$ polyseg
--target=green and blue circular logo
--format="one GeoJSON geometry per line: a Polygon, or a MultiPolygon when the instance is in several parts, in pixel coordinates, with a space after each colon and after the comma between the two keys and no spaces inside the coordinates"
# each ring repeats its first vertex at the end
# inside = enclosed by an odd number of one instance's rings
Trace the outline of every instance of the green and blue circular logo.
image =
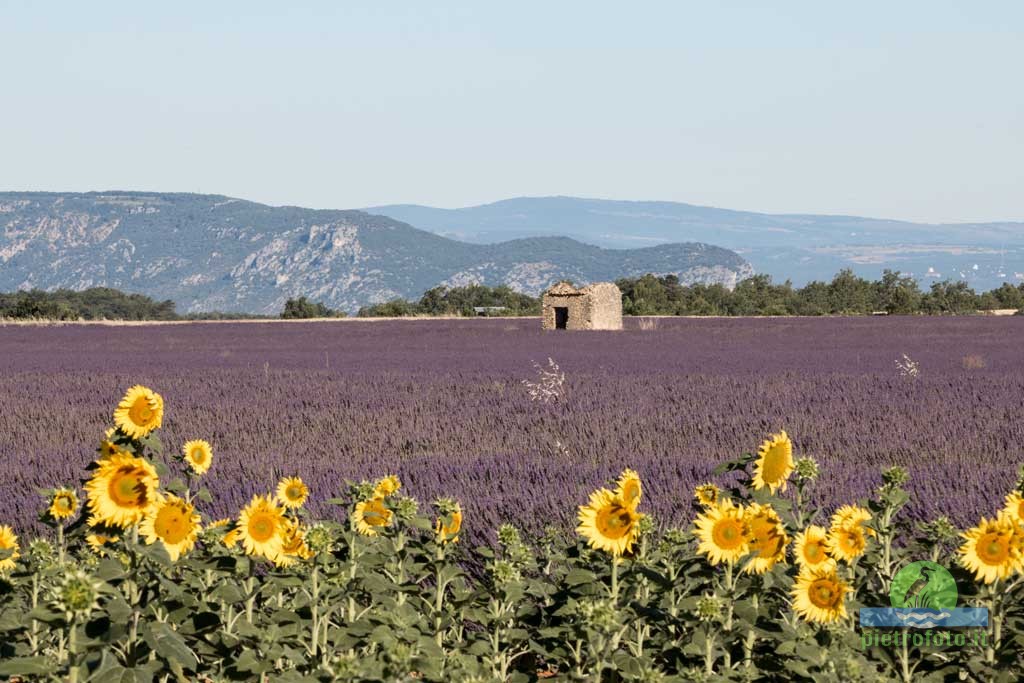
{"type": "Polygon", "coordinates": [[[940,610],[956,608],[958,598],[958,591],[954,578],[946,568],[932,561],[916,561],[900,569],[893,579],[890,590],[891,607],[900,608],[940,610]]]}

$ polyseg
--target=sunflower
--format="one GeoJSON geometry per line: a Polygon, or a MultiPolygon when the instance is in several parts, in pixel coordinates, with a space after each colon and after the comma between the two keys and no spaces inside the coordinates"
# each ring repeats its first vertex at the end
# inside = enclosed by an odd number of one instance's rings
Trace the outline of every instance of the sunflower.
{"type": "Polygon", "coordinates": [[[229,518],[222,518],[207,524],[205,528],[207,531],[219,529],[228,527],[232,523],[229,518]]]}
{"type": "Polygon", "coordinates": [[[822,526],[810,525],[803,531],[797,534],[794,540],[794,553],[797,563],[803,568],[814,568],[825,566],[832,561],[828,554],[827,542],[827,531],[822,526]]]}
{"type": "Polygon", "coordinates": [[[183,452],[184,460],[195,474],[202,475],[208,471],[212,463],[212,447],[206,440],[192,440],[185,443],[183,447],[183,452]]]}
{"type": "Polygon", "coordinates": [[[72,517],[78,508],[79,500],[75,491],[67,488],[59,488],[54,491],[52,495],[48,512],[49,516],[58,521],[72,517]]]}
{"type": "Polygon", "coordinates": [[[1003,512],[1018,524],[1024,524],[1024,498],[1019,492],[1015,491],[1006,497],[1003,512]]]}
{"type": "Polygon", "coordinates": [[[837,510],[833,515],[831,519],[831,528],[836,529],[850,525],[858,526],[869,536],[875,536],[875,530],[864,525],[873,518],[870,511],[862,507],[851,505],[844,505],[837,510]]]}
{"type": "Polygon", "coordinates": [[[705,483],[694,488],[694,497],[701,506],[706,507],[715,506],[719,499],[721,492],[718,486],[711,483],[705,483]]]}
{"type": "Polygon", "coordinates": [[[119,536],[113,535],[108,535],[96,533],[91,533],[86,536],[86,543],[95,554],[102,556],[106,556],[107,552],[106,546],[120,540],[119,536]]]}
{"type": "Polygon", "coordinates": [[[627,469],[622,472],[617,482],[616,495],[622,500],[625,505],[635,509],[640,502],[642,491],[642,484],[640,479],[638,473],[631,469],[627,469]]]}
{"type": "Polygon", "coordinates": [[[240,529],[237,527],[233,527],[222,537],[221,541],[225,547],[231,549],[237,544],[240,539],[240,529]]]}
{"type": "Polygon", "coordinates": [[[456,503],[456,508],[444,517],[436,520],[435,532],[440,543],[457,542],[463,519],[463,515],[460,506],[456,503]]]}
{"type": "Polygon", "coordinates": [[[697,552],[707,556],[711,565],[717,565],[723,562],[733,564],[750,551],[751,536],[749,527],[743,508],[738,507],[727,498],[710,507],[695,519],[695,533],[699,540],[697,552]]]}
{"type": "Polygon", "coordinates": [[[278,485],[276,491],[277,500],[286,508],[297,509],[303,506],[307,499],[309,494],[309,490],[305,483],[298,477],[289,477],[281,480],[278,485]]]}
{"type": "Polygon", "coordinates": [[[374,498],[386,498],[398,491],[401,487],[401,483],[399,479],[396,475],[389,475],[376,482],[372,496],[374,498]]]}
{"type": "Polygon", "coordinates": [[[294,565],[298,559],[310,559],[315,555],[307,546],[305,542],[305,531],[296,520],[287,520],[283,534],[282,551],[275,559],[275,566],[282,568],[294,565]]]}
{"type": "Polygon", "coordinates": [[[379,529],[390,525],[393,515],[392,511],[384,506],[384,499],[380,497],[375,497],[370,500],[357,503],[352,515],[352,521],[356,529],[361,535],[374,536],[378,534],[379,529]]]}
{"type": "Polygon", "coordinates": [[[792,455],[792,443],[784,430],[778,434],[774,434],[760,445],[758,452],[758,458],[755,464],[753,487],[758,490],[768,487],[771,494],[775,494],[776,490],[786,491],[787,479],[794,469],[794,463],[792,455]]]}
{"type": "Polygon", "coordinates": [[[125,454],[116,454],[108,458],[97,461],[98,467],[84,487],[88,498],[88,508],[92,515],[90,525],[103,524],[115,527],[126,528],[141,521],[156,497],[159,480],[154,466],[144,459],[125,454]]]}
{"type": "Polygon", "coordinates": [[[191,550],[201,529],[200,518],[191,504],[171,494],[159,497],[139,526],[139,531],[148,545],[158,541],[162,542],[172,561],[177,561],[182,554],[191,550]]]}
{"type": "Polygon", "coordinates": [[[17,537],[10,526],[4,525],[0,525],[0,550],[9,551],[11,554],[0,560],[0,575],[5,574],[13,570],[16,565],[16,560],[20,557],[19,546],[17,541],[17,537]]]}
{"type": "Polygon", "coordinates": [[[976,580],[989,584],[1009,577],[1012,572],[1024,570],[1024,533],[1009,515],[1001,512],[996,519],[990,520],[983,518],[979,525],[960,535],[965,540],[959,550],[961,564],[968,570],[975,572],[976,580]]]}
{"type": "Polygon", "coordinates": [[[128,453],[122,447],[118,445],[108,437],[101,441],[98,451],[101,458],[107,458],[119,453],[128,453]]]}
{"type": "MultiPolygon", "coordinates": [[[[275,561],[283,546],[283,533],[285,529],[285,519],[275,500],[268,496],[256,495],[240,514],[236,529],[238,537],[248,555],[260,555],[271,561],[275,561]]],[[[224,538],[226,545],[228,539],[224,538]]]]}
{"type": "Polygon", "coordinates": [[[148,388],[137,384],[129,389],[114,412],[114,420],[116,425],[128,436],[136,439],[144,437],[157,428],[161,427],[164,408],[162,397],[148,388]]]}
{"type": "Polygon", "coordinates": [[[867,541],[867,536],[863,527],[854,523],[831,529],[826,540],[826,546],[830,555],[836,559],[850,562],[861,556],[865,552],[867,541]]]}
{"type": "Polygon", "coordinates": [[[791,591],[794,611],[805,620],[817,623],[830,623],[846,617],[847,613],[844,600],[846,593],[850,590],[849,585],[839,578],[834,569],[835,568],[812,568],[800,573],[791,591]]]}
{"type": "Polygon", "coordinates": [[[750,535],[750,550],[752,557],[743,569],[745,573],[761,574],[769,570],[778,562],[784,563],[786,550],[789,540],[781,519],[771,505],[753,504],[745,512],[746,519],[750,535]]]}
{"type": "Polygon", "coordinates": [[[592,548],[603,550],[617,557],[629,552],[640,535],[639,522],[643,516],[608,489],[602,488],[592,493],[588,504],[579,507],[577,532],[586,539],[592,548]]]}

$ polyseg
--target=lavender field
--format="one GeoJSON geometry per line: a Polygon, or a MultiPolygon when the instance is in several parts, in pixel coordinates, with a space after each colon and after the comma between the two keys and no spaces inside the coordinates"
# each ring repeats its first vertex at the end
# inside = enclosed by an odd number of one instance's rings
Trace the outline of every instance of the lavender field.
{"type": "MultiPolygon", "coordinates": [[[[161,392],[168,408],[161,436],[170,451],[191,438],[209,439],[215,448],[215,465],[206,478],[218,501],[208,516],[230,516],[255,492],[268,492],[281,475],[301,475],[320,501],[336,494],[342,481],[399,473],[408,492],[425,502],[445,493],[463,501],[470,540],[484,540],[503,519],[536,531],[551,523],[567,526],[590,491],[628,466],[639,470],[647,487],[644,506],[664,525],[688,523],[692,486],[707,479],[716,463],[755,448],[769,432],[787,429],[799,455],[813,455],[824,465],[814,495],[833,504],[852,502],[878,485],[882,466],[901,463],[911,472],[912,514],[925,519],[945,512],[963,526],[1000,508],[1024,456],[1024,318],[901,318],[781,319],[660,319],[655,330],[641,330],[634,319],[624,332],[543,333],[535,319],[117,326],[0,326],[0,519],[23,533],[37,529],[38,488],[79,482],[124,389],[139,382],[161,392]],[[567,375],[568,396],[563,405],[543,406],[531,401],[521,380],[535,378],[533,364],[552,357],[567,375]],[[917,380],[900,376],[894,363],[904,353],[920,364],[917,380]]],[[[314,514],[333,515],[329,506],[312,504],[314,514]]]]}

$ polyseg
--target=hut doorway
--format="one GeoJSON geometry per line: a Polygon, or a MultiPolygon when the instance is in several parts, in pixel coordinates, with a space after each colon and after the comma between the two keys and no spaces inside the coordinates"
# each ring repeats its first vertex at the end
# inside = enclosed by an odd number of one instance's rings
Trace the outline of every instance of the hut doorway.
{"type": "Polygon", "coordinates": [[[568,320],[568,307],[554,307],[555,317],[555,329],[566,329],[568,320]]]}

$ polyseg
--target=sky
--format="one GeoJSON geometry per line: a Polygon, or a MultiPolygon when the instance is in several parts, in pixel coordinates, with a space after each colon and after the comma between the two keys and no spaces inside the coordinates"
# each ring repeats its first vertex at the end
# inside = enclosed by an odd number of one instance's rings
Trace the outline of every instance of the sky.
{"type": "Polygon", "coordinates": [[[434,0],[430,2],[39,2],[0,0],[0,190],[78,191],[120,189],[217,193],[278,205],[347,209],[400,202],[459,208],[516,196],[567,195],[614,199],[667,200],[753,211],[849,214],[933,222],[1024,220],[1024,3],[1017,1],[798,2],[493,2],[434,0]]]}

